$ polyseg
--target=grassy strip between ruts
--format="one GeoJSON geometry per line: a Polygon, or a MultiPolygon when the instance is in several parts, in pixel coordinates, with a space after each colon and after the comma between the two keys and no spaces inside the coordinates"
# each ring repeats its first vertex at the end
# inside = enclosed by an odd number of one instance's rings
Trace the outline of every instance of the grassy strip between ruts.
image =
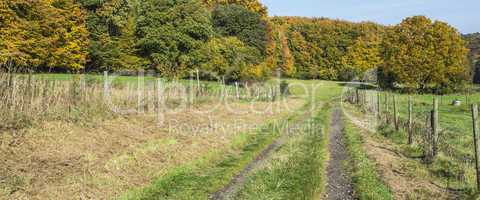
{"type": "Polygon", "coordinates": [[[240,191],[238,199],[311,199],[320,197],[324,190],[325,182],[325,172],[327,156],[327,141],[328,126],[330,121],[331,107],[328,102],[311,120],[307,120],[300,126],[309,126],[308,131],[300,127],[301,132],[294,131],[290,133],[288,142],[280,148],[264,166],[248,177],[244,188],[240,191]]]}
{"type": "Polygon", "coordinates": [[[150,185],[146,187],[132,190],[120,197],[121,199],[208,199],[210,194],[220,189],[225,185],[252,160],[269,144],[273,142],[279,135],[283,131],[280,125],[285,124],[295,119],[296,113],[286,119],[269,123],[256,133],[246,133],[238,136],[231,144],[230,151],[226,152],[221,152],[215,151],[199,159],[194,163],[189,165],[176,168],[169,173],[157,179],[150,185]]]}
{"type": "Polygon", "coordinates": [[[361,130],[351,123],[348,119],[344,119],[345,125],[344,131],[345,139],[345,144],[349,153],[349,162],[347,166],[349,168],[352,178],[356,197],[361,200],[384,200],[393,199],[390,189],[384,184],[380,177],[377,173],[375,167],[369,159],[363,147],[363,138],[360,134],[361,130]]]}

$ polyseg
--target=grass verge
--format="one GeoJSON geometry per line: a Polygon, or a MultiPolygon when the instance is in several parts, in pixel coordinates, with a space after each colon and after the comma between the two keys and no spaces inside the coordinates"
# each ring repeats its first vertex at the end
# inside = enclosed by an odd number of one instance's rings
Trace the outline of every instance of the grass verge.
{"type": "Polygon", "coordinates": [[[351,174],[356,197],[361,200],[386,200],[393,199],[390,189],[384,184],[377,172],[374,165],[372,164],[363,148],[363,144],[364,142],[362,136],[358,133],[363,130],[361,130],[356,127],[350,122],[346,118],[344,131],[345,135],[345,144],[349,153],[350,160],[348,164],[351,174]]]}

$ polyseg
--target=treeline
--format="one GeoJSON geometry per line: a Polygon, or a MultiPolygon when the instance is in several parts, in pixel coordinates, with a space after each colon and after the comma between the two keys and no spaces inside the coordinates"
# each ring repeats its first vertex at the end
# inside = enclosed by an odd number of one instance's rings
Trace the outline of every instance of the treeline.
{"type": "Polygon", "coordinates": [[[264,79],[270,76],[272,66],[265,62],[270,36],[266,8],[256,0],[79,0],[41,0],[37,1],[21,0],[16,1],[0,0],[0,62],[5,66],[31,70],[62,70],[74,72],[86,71],[154,69],[166,77],[179,78],[188,76],[191,71],[200,68],[204,79],[217,79],[224,76],[227,80],[264,79]]]}
{"type": "MultiPolygon", "coordinates": [[[[385,88],[400,88],[408,91],[419,90],[426,92],[444,92],[461,90],[473,77],[467,54],[467,44],[456,29],[443,22],[434,21],[422,16],[411,17],[394,26],[385,26],[369,22],[355,23],[346,21],[321,18],[279,17],[269,18],[266,7],[257,0],[36,0],[0,0],[0,62],[3,66],[35,71],[50,71],[91,72],[146,69],[155,70],[165,77],[183,78],[198,70],[202,79],[217,80],[224,77],[226,81],[252,81],[264,80],[274,75],[304,79],[347,80],[358,78],[362,80],[378,77],[379,85],[385,88]],[[377,73],[367,73],[373,70],[377,73]]],[[[465,38],[472,49],[478,42],[473,35],[465,38]]],[[[476,62],[471,52],[470,63],[476,62]]]]}
{"type": "Polygon", "coordinates": [[[380,49],[381,37],[385,29],[383,26],[372,23],[354,23],[345,21],[320,18],[280,17],[276,17],[271,20],[276,26],[281,36],[281,41],[279,46],[283,48],[282,52],[284,56],[283,68],[288,69],[292,77],[306,79],[346,80],[350,80],[368,70],[376,67],[381,63],[380,49]]]}
{"type": "Polygon", "coordinates": [[[461,38],[461,34],[454,28],[443,22],[431,20],[423,16],[408,17],[396,26],[384,26],[369,22],[355,23],[339,20],[334,20],[322,18],[276,17],[272,19],[278,30],[282,39],[278,42],[283,49],[281,66],[285,69],[293,69],[289,76],[305,79],[321,79],[346,81],[354,79],[366,80],[376,76],[381,87],[388,89],[401,89],[409,92],[414,91],[442,93],[462,90],[470,81],[472,76],[467,57],[468,52],[465,41],[461,38]]]}
{"type": "Polygon", "coordinates": [[[469,34],[463,35],[464,40],[466,40],[468,44],[468,47],[470,51],[469,56],[470,61],[472,65],[472,68],[474,72],[473,82],[477,84],[480,84],[480,33],[471,33],[473,34],[469,34]]]}

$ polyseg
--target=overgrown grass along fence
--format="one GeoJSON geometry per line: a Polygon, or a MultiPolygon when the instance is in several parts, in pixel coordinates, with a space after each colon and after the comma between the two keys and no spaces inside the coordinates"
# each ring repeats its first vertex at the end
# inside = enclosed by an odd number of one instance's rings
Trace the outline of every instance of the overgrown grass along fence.
{"type": "Polygon", "coordinates": [[[402,145],[403,155],[416,159],[420,159],[426,165],[433,176],[439,178],[442,186],[462,196],[471,196],[478,192],[476,161],[476,151],[474,144],[473,124],[472,111],[477,109],[473,106],[480,102],[480,94],[439,96],[429,95],[411,95],[350,88],[344,95],[344,100],[357,105],[363,111],[369,114],[378,122],[379,132],[396,143],[402,145]]]}
{"type": "Polygon", "coordinates": [[[18,130],[43,121],[63,120],[67,121],[88,123],[92,120],[101,119],[129,113],[148,113],[152,114],[176,110],[183,107],[210,101],[234,101],[238,100],[253,101],[275,101],[286,95],[285,89],[282,93],[279,85],[267,84],[239,84],[229,85],[219,82],[205,82],[198,80],[189,80],[169,81],[149,76],[125,77],[110,77],[107,72],[103,76],[77,75],[62,76],[62,80],[43,75],[17,74],[0,72],[0,130],[18,130]]]}

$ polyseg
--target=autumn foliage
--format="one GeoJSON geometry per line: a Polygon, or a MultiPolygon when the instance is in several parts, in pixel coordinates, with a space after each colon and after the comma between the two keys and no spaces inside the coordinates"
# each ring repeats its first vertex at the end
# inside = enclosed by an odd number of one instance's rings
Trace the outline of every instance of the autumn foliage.
{"type": "Polygon", "coordinates": [[[410,90],[417,90],[441,93],[461,89],[465,80],[468,80],[470,71],[467,60],[467,56],[468,50],[458,31],[444,22],[437,21],[433,22],[428,18],[421,16],[417,16],[406,19],[398,25],[390,28],[388,30],[383,43],[383,53],[385,62],[380,68],[381,73],[379,73],[381,84],[385,87],[400,87],[410,90]]]}
{"type": "Polygon", "coordinates": [[[458,31],[444,22],[436,21],[434,22],[423,16],[416,16],[407,19],[395,26],[384,26],[369,22],[354,23],[340,20],[334,20],[322,18],[276,17],[271,20],[277,25],[281,38],[286,36],[288,45],[286,45],[283,38],[278,42],[283,50],[280,52],[282,63],[278,66],[283,69],[293,63],[293,70],[292,77],[307,79],[321,79],[346,81],[356,79],[362,81],[372,78],[372,71],[377,71],[378,81],[379,85],[386,89],[401,89],[407,91],[414,91],[442,93],[461,90],[470,79],[470,68],[467,61],[468,50],[458,31]]]}
{"type": "MultiPolygon", "coordinates": [[[[422,16],[411,17],[394,26],[385,26],[370,22],[357,23],[323,18],[279,17],[268,18],[267,8],[257,0],[36,0],[0,0],[0,65],[35,71],[57,70],[75,72],[91,72],[146,69],[158,71],[163,77],[180,78],[188,77],[195,69],[201,71],[202,78],[213,80],[224,78],[228,81],[264,80],[275,75],[294,78],[336,80],[344,81],[356,79],[364,81],[371,78],[364,75],[377,70],[379,85],[385,88],[395,88],[433,92],[458,90],[474,76],[469,71],[476,71],[468,64],[466,44],[456,29],[443,22],[431,20],[422,16]]],[[[470,53],[471,62],[476,62],[474,53],[470,53]]],[[[468,44],[476,44],[472,38],[468,44]]]]}
{"type": "Polygon", "coordinates": [[[89,34],[86,28],[86,16],[84,10],[77,4],[72,1],[38,1],[20,0],[16,1],[0,0],[0,63],[8,64],[10,67],[14,65],[33,70],[37,68],[63,68],[75,71],[83,68],[86,62],[87,56],[87,49],[89,38],[89,34]]]}
{"type": "Polygon", "coordinates": [[[380,45],[384,28],[383,26],[372,23],[354,23],[345,21],[320,18],[277,17],[272,20],[279,28],[279,37],[283,63],[282,67],[292,71],[292,76],[296,78],[311,79],[344,80],[350,80],[358,76],[371,69],[375,68],[382,62],[380,52],[380,45]]]}

